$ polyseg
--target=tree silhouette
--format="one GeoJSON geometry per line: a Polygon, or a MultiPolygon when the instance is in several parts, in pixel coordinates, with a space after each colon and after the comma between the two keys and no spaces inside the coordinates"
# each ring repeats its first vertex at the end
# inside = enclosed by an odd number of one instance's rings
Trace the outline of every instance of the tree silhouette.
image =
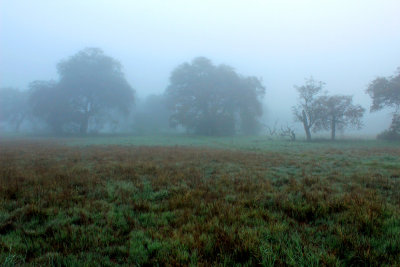
{"type": "Polygon", "coordinates": [[[177,67],[172,73],[170,79],[170,84],[166,90],[166,94],[168,101],[168,106],[172,113],[170,120],[172,125],[182,125],[189,131],[197,134],[206,135],[230,135],[235,133],[237,129],[246,134],[257,132],[258,122],[257,118],[262,115],[262,107],[259,99],[265,94],[265,89],[259,79],[252,77],[244,77],[236,73],[232,67],[225,65],[214,66],[208,58],[200,57],[195,59],[190,63],[185,63],[177,67]]]}

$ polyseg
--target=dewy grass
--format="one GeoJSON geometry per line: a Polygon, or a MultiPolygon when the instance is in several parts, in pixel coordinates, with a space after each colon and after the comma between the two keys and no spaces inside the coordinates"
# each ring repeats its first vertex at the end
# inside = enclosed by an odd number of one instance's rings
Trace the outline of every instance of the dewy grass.
{"type": "Polygon", "coordinates": [[[0,142],[0,264],[5,266],[26,265],[68,266],[72,265],[101,266],[126,265],[177,265],[208,266],[214,265],[315,266],[363,265],[373,266],[400,264],[400,147],[389,147],[373,141],[352,144],[346,142],[335,147],[332,143],[295,144],[254,142],[249,139],[220,138],[221,146],[144,146],[108,145],[70,146],[60,145],[66,140],[10,140],[0,142]],[[237,144],[227,151],[230,143],[237,144]]]}

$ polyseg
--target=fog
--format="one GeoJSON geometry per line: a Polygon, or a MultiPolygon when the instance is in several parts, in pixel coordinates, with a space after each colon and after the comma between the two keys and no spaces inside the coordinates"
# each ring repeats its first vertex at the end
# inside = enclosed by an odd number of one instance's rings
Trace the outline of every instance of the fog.
{"type": "Polygon", "coordinates": [[[391,120],[390,109],[369,114],[371,99],[365,92],[368,85],[376,77],[393,75],[400,62],[400,4],[399,0],[329,1],[175,1],[29,1],[12,1],[0,0],[0,87],[14,87],[26,90],[31,81],[57,79],[56,63],[87,47],[99,47],[108,55],[120,61],[127,80],[136,91],[136,97],[141,100],[152,94],[162,94],[167,87],[172,70],[184,62],[190,62],[194,57],[203,56],[209,58],[215,64],[226,64],[233,67],[241,75],[261,77],[266,90],[263,100],[264,111],[263,122],[268,125],[273,125],[275,121],[295,126],[302,135],[302,125],[294,122],[291,107],[296,104],[298,95],[293,85],[301,85],[311,76],[327,85],[323,88],[333,94],[354,95],[353,101],[367,109],[363,120],[365,125],[362,131],[353,132],[357,135],[375,135],[388,127],[391,120]]]}

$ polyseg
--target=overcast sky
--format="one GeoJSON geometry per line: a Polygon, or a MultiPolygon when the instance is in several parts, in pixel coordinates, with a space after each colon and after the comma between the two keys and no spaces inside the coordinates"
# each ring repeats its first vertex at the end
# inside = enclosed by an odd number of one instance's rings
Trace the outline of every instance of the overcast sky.
{"type": "MultiPolygon", "coordinates": [[[[236,1],[232,0],[173,1],[159,0],[133,1],[67,0],[63,1],[21,0],[0,0],[0,87],[9,86],[26,89],[30,81],[57,79],[56,63],[86,47],[100,47],[109,55],[117,59],[123,64],[126,77],[140,97],[155,93],[162,93],[167,85],[170,73],[176,66],[197,56],[205,56],[217,64],[224,63],[232,66],[241,74],[261,77],[267,89],[265,98],[267,123],[271,124],[278,119],[282,123],[292,123],[291,106],[295,104],[297,95],[293,86],[303,84],[305,78],[311,76],[326,83],[325,89],[333,93],[354,95],[354,100],[369,110],[370,100],[365,90],[369,82],[378,76],[391,76],[400,65],[400,0],[316,0],[236,1]]],[[[366,114],[365,133],[377,133],[390,124],[389,110],[374,114],[366,114]]]]}

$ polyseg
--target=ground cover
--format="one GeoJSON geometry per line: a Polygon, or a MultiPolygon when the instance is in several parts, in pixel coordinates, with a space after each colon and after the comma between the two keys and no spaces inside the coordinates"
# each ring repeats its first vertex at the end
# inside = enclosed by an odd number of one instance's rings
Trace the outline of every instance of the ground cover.
{"type": "Polygon", "coordinates": [[[0,263],[7,266],[20,265],[144,265],[249,265],[280,266],[395,265],[400,263],[400,149],[398,144],[369,141],[315,142],[316,143],[271,141],[261,138],[203,138],[187,137],[181,141],[176,137],[163,137],[140,140],[128,136],[115,139],[108,137],[74,139],[8,138],[0,140],[0,263]]]}

